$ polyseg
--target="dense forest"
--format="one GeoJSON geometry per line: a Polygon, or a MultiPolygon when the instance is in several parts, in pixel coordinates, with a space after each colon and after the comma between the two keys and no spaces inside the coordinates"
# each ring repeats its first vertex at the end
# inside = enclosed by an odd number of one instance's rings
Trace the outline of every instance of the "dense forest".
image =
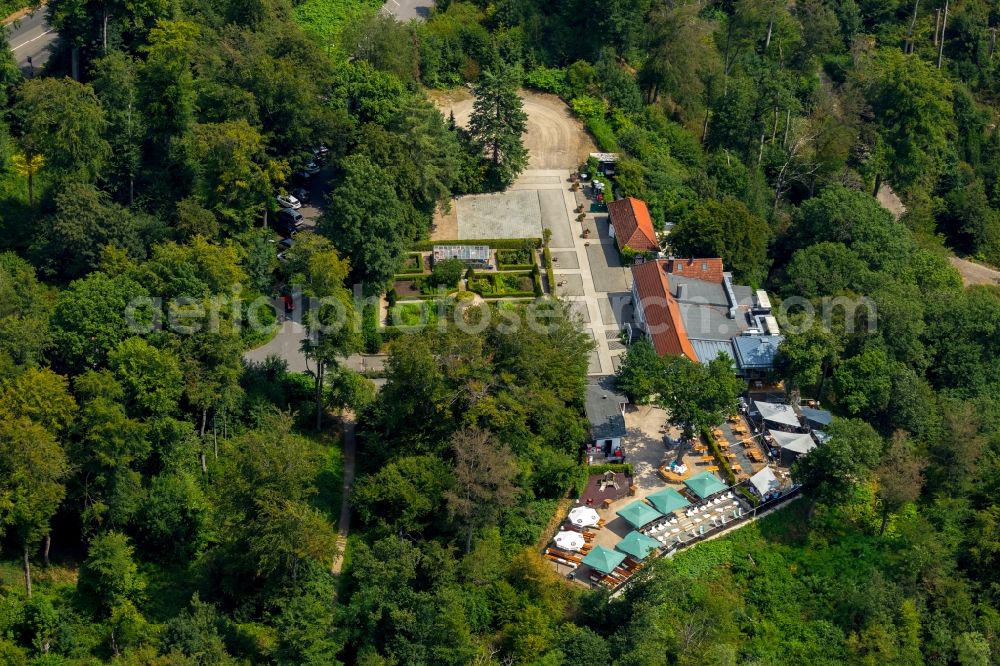
{"type": "MultiPolygon", "coordinates": [[[[994,664],[1000,655],[1000,290],[987,286],[964,287],[949,255],[1000,264],[1000,57],[994,54],[1000,8],[980,0],[848,0],[657,2],[650,0],[439,0],[429,19],[403,24],[377,13],[378,3],[343,0],[48,0],[45,10],[60,39],[46,71],[25,79],[6,47],[0,59],[0,661],[4,664],[688,664],[994,664]],[[445,328],[389,340],[383,389],[343,366],[346,355],[382,345],[352,293],[380,296],[414,242],[426,237],[435,209],[452,195],[503,189],[527,164],[520,137],[482,120],[464,131],[435,109],[427,91],[470,84],[482,109],[510,106],[518,85],[560,95],[603,150],[619,152],[618,193],[644,199],[678,255],[721,256],[739,279],[801,305],[787,311],[779,374],[792,394],[819,398],[837,413],[832,439],[794,469],[806,497],[762,521],[650,567],[619,597],[568,585],[539,557],[538,540],[586,475],[579,458],[587,427],[582,408],[590,340],[555,299],[536,304],[550,323],[543,331],[517,324],[540,313],[509,304],[478,335],[445,328]],[[242,357],[269,334],[240,323],[278,314],[250,305],[293,284],[318,301],[303,348],[314,371],[296,374],[277,358],[254,365],[242,357]],[[327,189],[321,221],[277,260],[274,195],[312,178],[327,189]],[[341,497],[343,424],[355,422],[358,446],[352,529],[342,569],[332,574],[341,497]],[[833,308],[823,327],[802,325],[810,307],[864,296],[875,308],[833,308]],[[873,197],[888,184],[906,206],[899,219],[873,197]]],[[[652,381],[642,345],[625,361],[623,385],[652,381]]],[[[705,389],[699,375],[688,374],[691,395],[705,389]]]]}

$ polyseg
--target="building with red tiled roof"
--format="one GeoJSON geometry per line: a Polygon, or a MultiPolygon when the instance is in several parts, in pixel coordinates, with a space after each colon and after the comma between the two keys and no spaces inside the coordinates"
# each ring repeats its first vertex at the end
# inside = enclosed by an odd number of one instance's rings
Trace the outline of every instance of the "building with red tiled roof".
{"type": "Polygon", "coordinates": [[[661,265],[667,274],[678,276],[683,276],[713,283],[722,283],[724,278],[724,265],[721,258],[681,259],[671,258],[663,261],[661,265]]]}
{"type": "Polygon", "coordinates": [[[643,330],[648,334],[655,349],[660,356],[673,355],[683,355],[696,362],[698,358],[691,344],[684,326],[677,301],[672,294],[667,273],[662,260],[645,262],[632,266],[633,284],[633,300],[637,320],[643,330]]]}
{"type": "Polygon", "coordinates": [[[775,351],[781,339],[766,293],[758,292],[755,296],[750,287],[734,285],[720,258],[670,259],[643,262],[632,266],[632,297],[635,313],[635,322],[640,330],[647,335],[660,356],[682,355],[693,361],[707,363],[722,355],[728,356],[737,366],[737,372],[745,376],[762,376],[770,369],[775,351]]]}
{"type": "Polygon", "coordinates": [[[629,249],[636,252],[659,252],[659,246],[648,209],[644,201],[631,197],[607,203],[611,229],[611,233],[617,240],[618,245],[621,250],[629,249]]]}

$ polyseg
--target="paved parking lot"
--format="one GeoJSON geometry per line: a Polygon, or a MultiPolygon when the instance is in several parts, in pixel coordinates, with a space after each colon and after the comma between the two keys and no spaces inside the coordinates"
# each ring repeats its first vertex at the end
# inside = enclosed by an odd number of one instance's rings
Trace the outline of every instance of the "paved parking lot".
{"type": "Polygon", "coordinates": [[[575,251],[552,251],[551,253],[554,269],[579,269],[579,260],[575,251]]]}
{"type": "Polygon", "coordinates": [[[633,309],[631,303],[631,294],[628,292],[612,292],[599,298],[598,303],[603,319],[606,324],[614,323],[619,330],[623,328],[624,323],[633,321],[633,309]]]}
{"type": "Polygon", "coordinates": [[[606,243],[593,243],[587,248],[587,252],[591,267],[595,290],[602,293],[613,292],[628,292],[631,288],[631,273],[623,267],[616,246],[606,243]]]}
{"type": "Polygon", "coordinates": [[[590,313],[586,303],[582,301],[569,301],[569,309],[573,316],[579,317],[582,323],[587,324],[591,323],[590,313]]]}
{"type": "Polygon", "coordinates": [[[556,295],[560,297],[565,297],[569,296],[580,297],[584,296],[583,276],[579,275],[562,275],[558,274],[555,276],[556,282],[556,295]]]}
{"type": "Polygon", "coordinates": [[[463,196],[457,199],[455,205],[457,215],[458,239],[465,240],[507,238],[537,238],[542,236],[541,211],[538,194],[533,190],[510,190],[502,193],[463,196]]]}

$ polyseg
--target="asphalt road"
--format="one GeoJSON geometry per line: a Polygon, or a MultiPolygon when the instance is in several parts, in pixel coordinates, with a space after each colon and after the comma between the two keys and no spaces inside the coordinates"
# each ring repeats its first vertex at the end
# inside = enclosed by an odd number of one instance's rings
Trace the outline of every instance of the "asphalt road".
{"type": "Polygon", "coordinates": [[[429,16],[432,6],[432,0],[387,0],[383,6],[381,11],[395,17],[399,20],[404,22],[414,19],[425,19],[429,16]]]}
{"type": "Polygon", "coordinates": [[[18,65],[25,74],[30,76],[35,71],[39,70],[49,58],[51,48],[58,34],[47,24],[44,7],[7,25],[8,35],[8,43],[15,56],[18,65]]]}

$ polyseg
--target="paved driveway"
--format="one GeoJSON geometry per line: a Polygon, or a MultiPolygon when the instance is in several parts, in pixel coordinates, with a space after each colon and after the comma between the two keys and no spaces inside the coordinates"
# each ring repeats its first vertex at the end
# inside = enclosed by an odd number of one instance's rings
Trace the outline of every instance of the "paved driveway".
{"type": "Polygon", "coordinates": [[[595,290],[599,292],[628,292],[631,288],[630,272],[622,264],[616,247],[609,242],[602,242],[598,243],[592,242],[587,249],[595,290]]]}
{"type": "Polygon", "coordinates": [[[50,55],[52,46],[58,36],[54,29],[49,26],[46,19],[46,12],[44,8],[27,13],[12,21],[8,28],[7,40],[19,67],[25,75],[31,76],[40,71],[47,61],[50,55]]]}
{"type": "Polygon", "coordinates": [[[383,6],[381,10],[384,14],[391,15],[404,22],[414,19],[425,19],[429,17],[432,8],[432,4],[431,0],[388,0],[383,6]]]}

